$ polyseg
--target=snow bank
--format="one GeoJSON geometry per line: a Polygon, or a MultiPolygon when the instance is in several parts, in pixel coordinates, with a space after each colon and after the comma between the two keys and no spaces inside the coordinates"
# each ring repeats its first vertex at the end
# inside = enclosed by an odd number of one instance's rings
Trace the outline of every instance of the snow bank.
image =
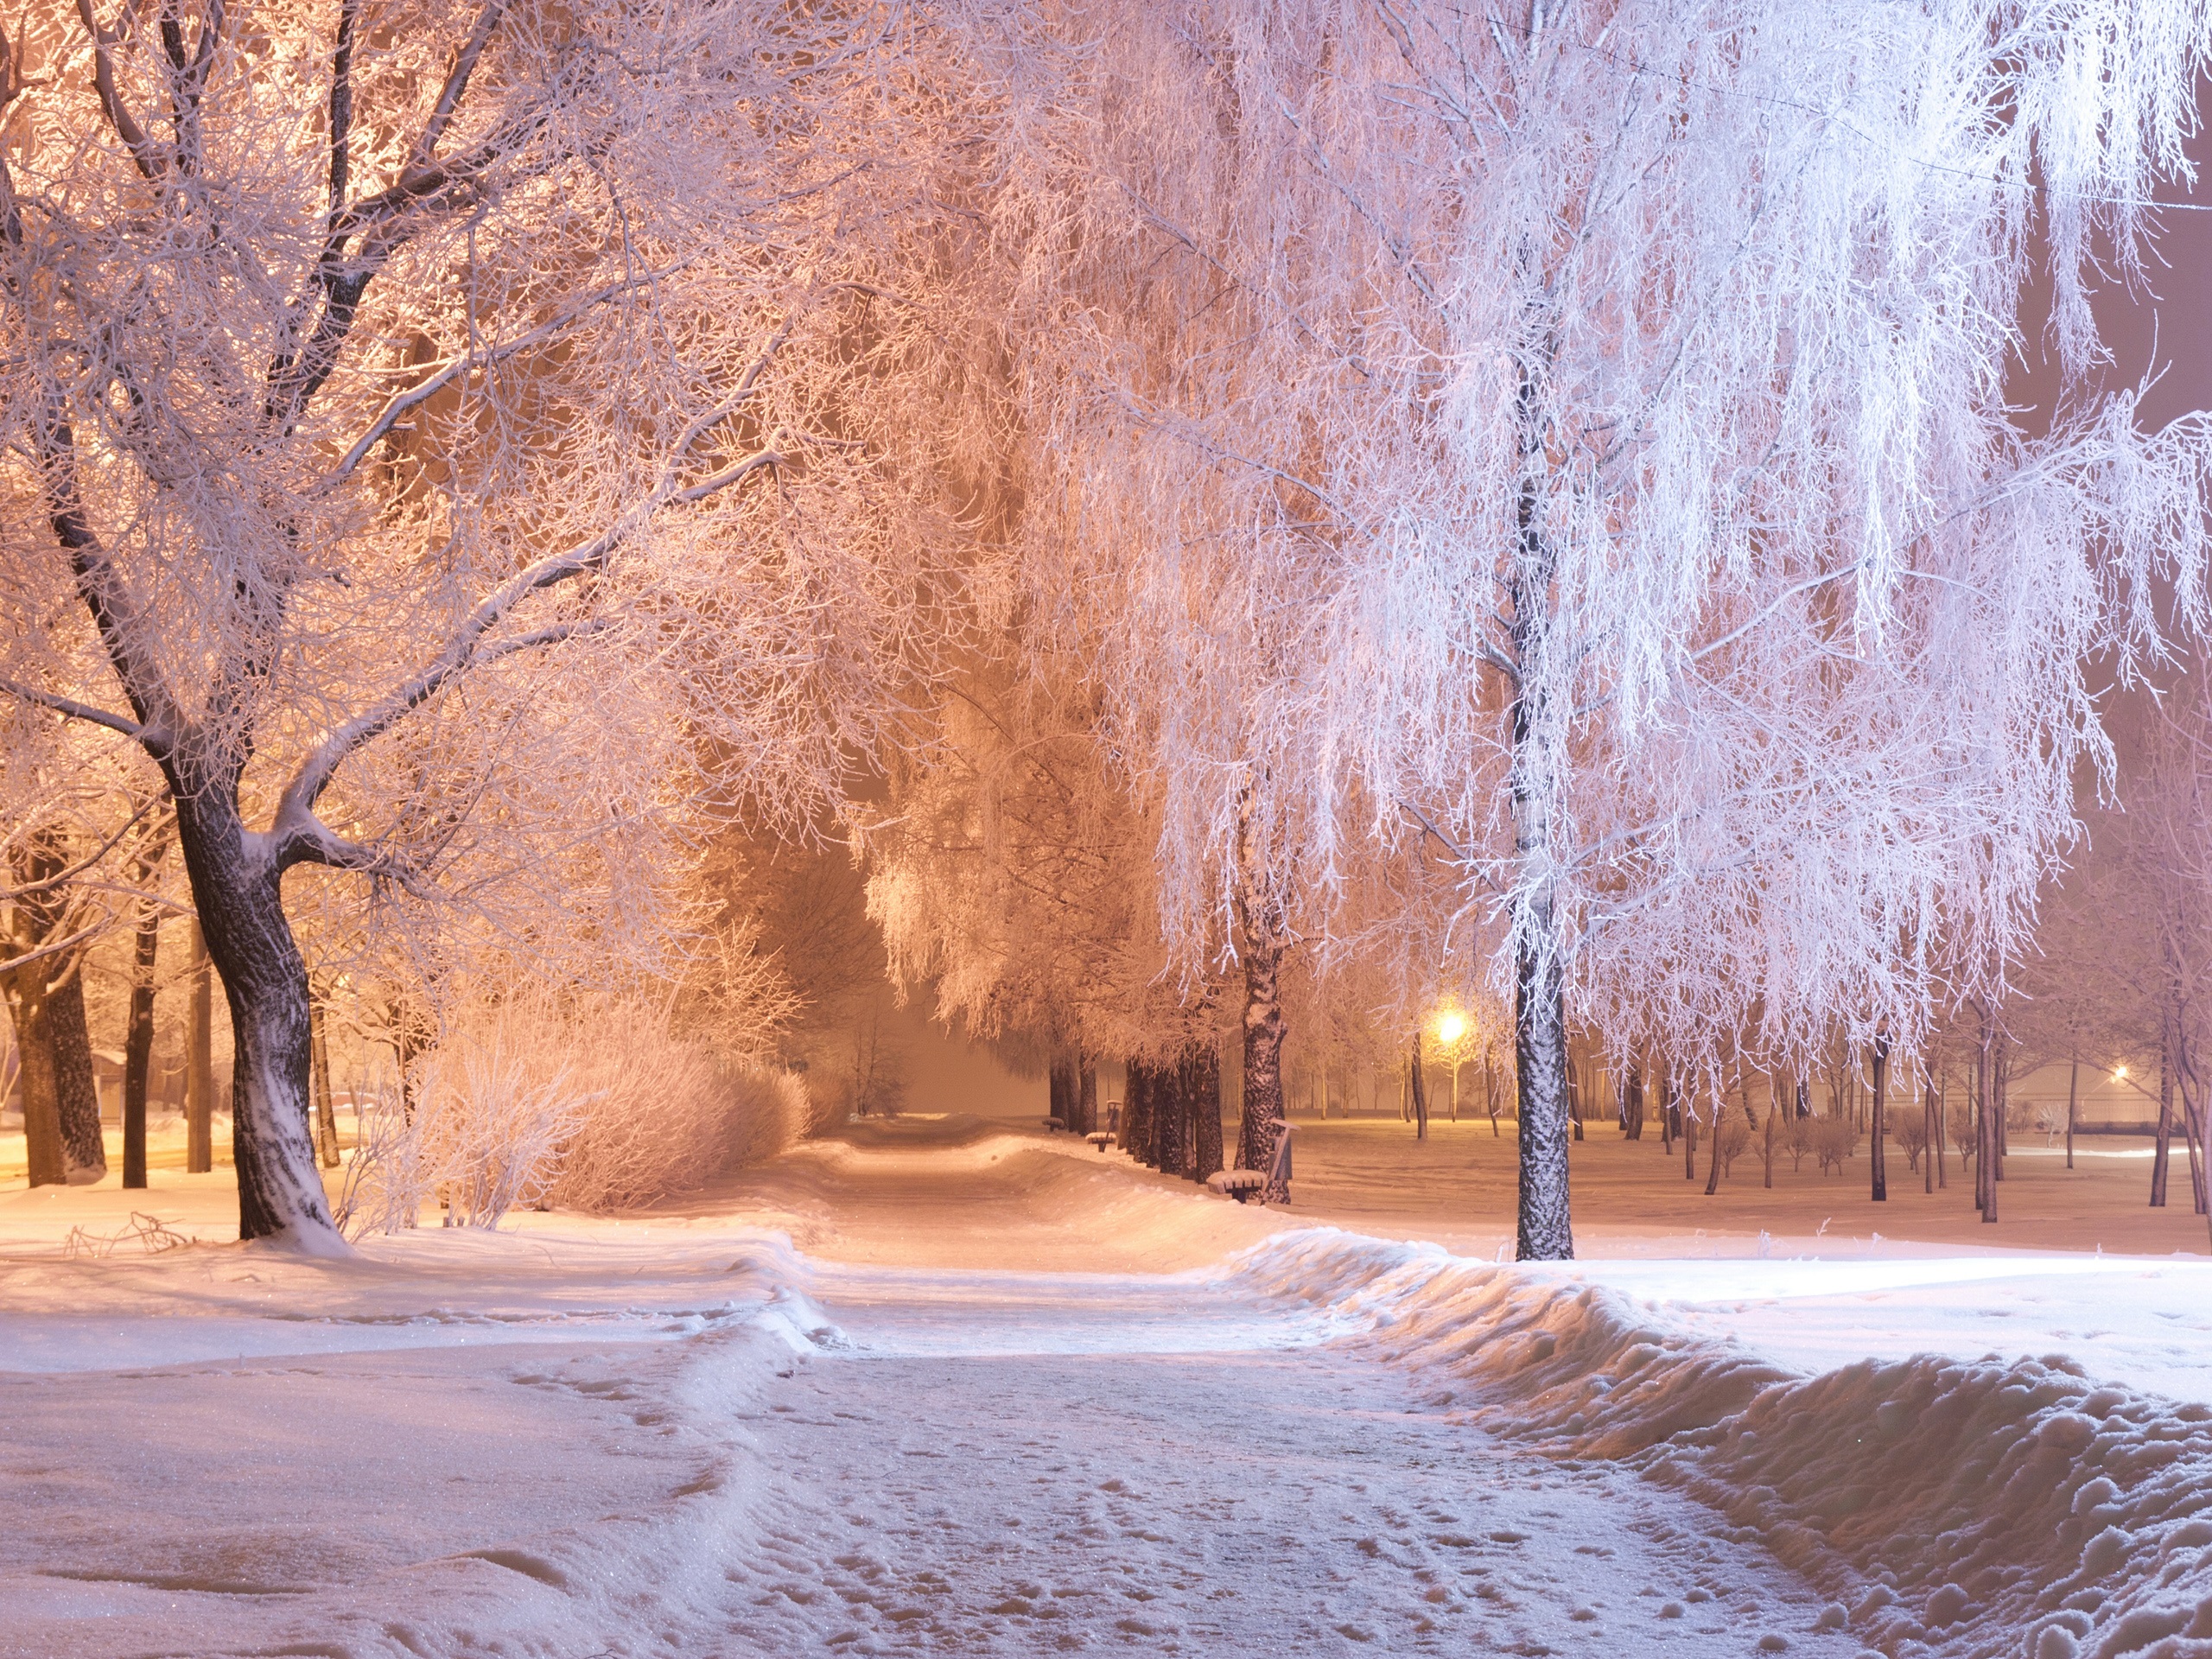
{"type": "Polygon", "coordinates": [[[1824,1620],[1897,1659],[1929,1652],[2048,1659],[2212,1659],[2212,1408],[2095,1383],[2069,1358],[1866,1361],[1808,1378],[1732,1340],[1691,1332],[1662,1310],[1565,1269],[1472,1263],[1437,1249],[1318,1230],[1274,1238],[1236,1258],[1230,1278],[1253,1292],[1312,1303],[1357,1342],[1442,1384],[1429,1403],[1458,1410],[1484,1428],[1569,1457],[1630,1459],[1651,1478],[1681,1489],[1718,1511],[1739,1541],[1758,1541],[1835,1599],[1824,1620]]]}

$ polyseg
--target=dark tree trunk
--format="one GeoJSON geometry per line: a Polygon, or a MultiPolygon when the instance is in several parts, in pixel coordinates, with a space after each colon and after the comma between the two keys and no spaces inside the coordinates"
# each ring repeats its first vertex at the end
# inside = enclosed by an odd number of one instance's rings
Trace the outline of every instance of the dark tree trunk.
{"type": "Polygon", "coordinates": [[[132,986],[125,1041],[123,1086],[123,1186],[135,1190],[147,1187],[146,1145],[146,1112],[152,1046],[155,1033],[155,987],[159,935],[159,913],[151,912],[141,920],[135,938],[132,986]]]}
{"type": "Polygon", "coordinates": [[[1211,1042],[1186,1046],[1179,1064],[1179,1092],[1189,1106],[1192,1125],[1190,1176],[1200,1182],[1224,1168],[1219,1056],[1217,1050],[1211,1042]]]}
{"type": "Polygon", "coordinates": [[[1695,1158],[1696,1139],[1696,1119],[1694,1103],[1685,1101],[1683,1111],[1683,1129],[1684,1169],[1685,1179],[1694,1181],[1696,1178],[1695,1158]]]}
{"type": "Polygon", "coordinates": [[[1580,1142],[1585,1139],[1585,1109],[1586,1104],[1580,1069],[1570,1047],[1567,1052],[1565,1065],[1568,1107],[1572,1141],[1580,1142]]]}
{"type": "Polygon", "coordinates": [[[1941,1153],[1937,1135],[1939,1109],[1936,1071],[1930,1065],[1923,1079],[1923,1105],[1925,1143],[1923,1154],[1923,1192],[1930,1196],[1936,1189],[1936,1163],[1941,1153]]]}
{"type": "Polygon", "coordinates": [[[233,1034],[232,1146],[238,1186],[241,1240],[280,1237],[316,1253],[338,1254],[346,1249],[332,1222],[308,1124],[312,1041],[308,975],[281,901],[282,868],[275,857],[246,836],[232,789],[219,781],[171,777],[178,833],[208,954],[222,981],[233,1034]]]}
{"type": "Polygon", "coordinates": [[[212,968],[206,951],[203,933],[195,919],[190,931],[189,1017],[187,1035],[187,1077],[188,1173],[203,1173],[212,1171],[213,1058],[212,1005],[213,1001],[212,968]]]}
{"type": "Polygon", "coordinates": [[[1497,1096],[1496,1086],[1495,1069],[1488,1047],[1484,1050],[1484,1073],[1486,1112],[1492,1129],[1494,1140],[1502,1138],[1498,1118],[1497,1096]]]}
{"type": "Polygon", "coordinates": [[[1935,1089],[1936,1139],[1936,1184],[1937,1190],[1948,1190],[1948,1085],[1939,1075],[1931,1085],[1935,1089]]]}
{"type": "Polygon", "coordinates": [[[1656,1116],[1661,1135],[1662,1156],[1671,1156],[1677,1134],[1677,1127],[1666,1075],[1663,1070],[1659,1073],[1656,1116]]]}
{"type": "MultiPolygon", "coordinates": [[[[105,1173],[105,1162],[88,1033],[86,1028],[81,971],[83,956],[81,950],[29,960],[4,976],[22,1058],[26,1135],[31,1185],[89,1184],[105,1173]]],[[[19,885],[35,889],[13,901],[11,926],[0,950],[12,956],[60,942],[77,929],[66,887],[60,884],[69,868],[68,847],[57,832],[41,830],[24,837],[11,864],[19,885]]]]}
{"type": "Polygon", "coordinates": [[[1519,1183],[1516,1224],[1516,1260],[1567,1260],[1573,1258],[1568,1155],[1565,1022],[1561,970],[1554,955],[1523,948],[1516,953],[1516,1014],[1519,1183]]]}
{"type": "Polygon", "coordinates": [[[1064,1051],[1056,1051],[1051,1059],[1048,1073],[1049,1113],[1064,1129],[1074,1130],[1077,1074],[1074,1058],[1064,1051]]]}
{"type": "Polygon", "coordinates": [[[2011,1056],[2010,1046],[2000,1031],[1992,1046],[1992,1103],[1993,1109],[1993,1134],[1994,1154],[1992,1162],[1992,1182],[2002,1182],[2005,1178],[2005,1160],[2009,1152],[2009,1086],[2011,1056]]]}
{"type": "Polygon", "coordinates": [[[1885,1097],[1889,1048],[1886,1039],[1876,1038],[1873,1050],[1870,1125],[1871,1200],[1885,1203],[1887,1195],[1885,1149],[1885,1097]]]}
{"type": "Polygon", "coordinates": [[[1097,1088],[1096,1058],[1086,1051],[1079,1051],[1077,1086],[1076,1102],[1077,1123],[1072,1126],[1077,1133],[1086,1135],[1098,1132],[1097,1088]]]}
{"type": "Polygon", "coordinates": [[[2075,1168],[2075,1144],[2077,1124],[2079,1061],[2076,1055],[2069,1063],[2069,1085],[2066,1130],[2066,1168],[2070,1171],[2075,1168]]]}
{"type": "Polygon", "coordinates": [[[2166,1207],[2171,1116],[2171,1085],[2169,1052],[2171,1045],[2167,1028],[2162,1028],[2160,1049],[2158,1109],[2151,1180],[2150,1207],[2166,1207]]]}
{"type": "Polygon", "coordinates": [[[1144,1061],[1133,1058],[1126,1061],[1123,1147],[1135,1160],[1149,1165],[1155,1162],[1153,1128],[1154,1121],[1154,1091],[1151,1069],[1144,1061]]]}
{"type": "Polygon", "coordinates": [[[1414,1037],[1408,1064],[1408,1081],[1414,1109],[1417,1140],[1425,1140],[1427,1124],[1427,1102],[1421,1039],[1417,1031],[1414,1037]]]}
{"type": "Polygon", "coordinates": [[[1184,1096],[1177,1066],[1173,1062],[1151,1070],[1154,1131],[1157,1166],[1162,1173],[1174,1176],[1186,1175],[1189,1166],[1189,1103],[1184,1096]]]}
{"type": "Polygon", "coordinates": [[[1623,1114],[1625,1139],[1641,1141],[1645,1119],[1645,1102],[1640,1067],[1631,1064],[1627,1069],[1622,1085],[1623,1114]]]}
{"type": "Polygon", "coordinates": [[[1725,1107],[1725,1097],[1717,1091],[1714,1099],[1714,1118],[1708,1159],[1708,1175],[1704,1191],[1707,1196],[1716,1195],[1720,1177],[1721,1120],[1725,1107]]]}
{"type": "Polygon", "coordinates": [[[1976,1187],[1982,1220],[1990,1224],[1998,1221],[1998,1197],[1993,1171],[1997,1141],[1992,1096],[1994,1084],[1993,1034],[1985,1024],[1982,1052],[1976,1068],[1976,1187]]]}
{"type": "MultiPolygon", "coordinates": [[[[10,997],[19,1059],[18,1085],[24,1108],[29,1185],[63,1185],[67,1178],[60,1132],[53,1047],[47,1025],[43,981],[10,997]]],[[[28,976],[37,975],[43,963],[35,963],[18,972],[28,976]]]]}
{"type": "Polygon", "coordinates": [[[67,1184],[92,1185],[105,1176],[106,1164],[96,1081],[85,1007],[81,957],[78,958],[49,990],[47,1003],[48,1030],[53,1055],[58,1126],[67,1184]]]}
{"type": "Polygon", "coordinates": [[[1770,1108],[1764,1124],[1762,1153],[1763,1172],[1763,1188],[1770,1190],[1773,1186],[1777,1125],[1783,1109],[1783,1096],[1779,1077],[1770,1077],[1770,1108]]]}

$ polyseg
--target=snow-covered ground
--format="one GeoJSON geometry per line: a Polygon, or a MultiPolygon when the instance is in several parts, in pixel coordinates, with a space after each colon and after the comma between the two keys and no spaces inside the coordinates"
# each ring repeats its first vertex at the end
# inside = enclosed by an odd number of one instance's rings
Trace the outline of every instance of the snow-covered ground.
{"type": "Polygon", "coordinates": [[[2016,1251],[1874,1237],[1865,1205],[1818,1231],[1849,1188],[1788,1179],[1701,1237],[1644,1193],[1643,1147],[1585,1149],[1585,1262],[1537,1270],[1494,1265],[1495,1215],[1453,1205],[1492,1178],[1479,1148],[1440,1135],[1387,1196],[1397,1126],[1311,1125],[1296,1211],[1243,1209],[1074,1144],[962,1120],[902,1120],[804,1147],[707,1202],[620,1223],[532,1214],[497,1236],[425,1229],[334,1265],[226,1243],[226,1179],[156,1170],[154,1191],[0,1192],[0,1654],[620,1654],[1501,1651],[1616,1654],[1640,1643],[1685,1652],[2212,1656],[2212,1263],[2180,1257],[2016,1251]],[[1458,1252],[1395,1236],[1444,1233],[1458,1252]]]}

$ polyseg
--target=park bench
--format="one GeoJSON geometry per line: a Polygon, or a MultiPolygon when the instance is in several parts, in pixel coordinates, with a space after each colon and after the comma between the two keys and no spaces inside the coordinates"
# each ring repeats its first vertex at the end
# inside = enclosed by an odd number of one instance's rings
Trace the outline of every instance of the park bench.
{"type": "Polygon", "coordinates": [[[1269,1170],[1265,1172],[1242,1168],[1217,1172],[1207,1178],[1207,1186],[1243,1204],[1266,1192],[1272,1185],[1286,1191],[1291,1174],[1291,1143],[1294,1128],[1286,1122],[1269,1170]]]}
{"type": "Polygon", "coordinates": [[[1102,1154],[1113,1142],[1115,1138],[1112,1134],[1103,1131],[1095,1131],[1084,1137],[1102,1154]]]}

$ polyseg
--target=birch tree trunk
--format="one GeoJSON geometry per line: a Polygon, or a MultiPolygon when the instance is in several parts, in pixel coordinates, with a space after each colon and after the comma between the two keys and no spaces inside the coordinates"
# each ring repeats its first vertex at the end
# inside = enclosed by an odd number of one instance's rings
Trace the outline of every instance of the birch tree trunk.
{"type": "MultiPolygon", "coordinates": [[[[1243,945],[1247,994],[1243,1020],[1243,1085],[1237,1159],[1239,1167],[1263,1172],[1272,1170],[1285,1125],[1281,1061],[1284,1025],[1280,998],[1279,976],[1282,946],[1264,935],[1256,938],[1248,925],[1243,945]]],[[[1288,1202],[1287,1186],[1279,1192],[1271,1185],[1263,1194],[1264,1203],[1278,1204],[1288,1202]]]]}
{"type": "Polygon", "coordinates": [[[1519,1081],[1519,1185],[1516,1224],[1516,1260],[1567,1260],[1573,1258],[1565,1069],[1565,1020],[1560,966],[1554,950],[1523,948],[1516,956],[1516,1054],[1519,1081]]]}

